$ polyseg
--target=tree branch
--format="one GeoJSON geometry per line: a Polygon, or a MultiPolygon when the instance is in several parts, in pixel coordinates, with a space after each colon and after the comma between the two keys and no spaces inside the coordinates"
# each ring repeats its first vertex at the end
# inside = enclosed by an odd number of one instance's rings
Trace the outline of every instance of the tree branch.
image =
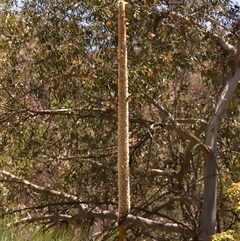
{"type": "Polygon", "coordinates": [[[154,99],[150,98],[152,99],[150,99],[153,105],[165,115],[170,122],[170,124],[156,123],[152,126],[154,127],[161,126],[165,125],[167,128],[171,128],[176,131],[177,134],[182,137],[186,139],[191,141],[192,145],[199,149],[203,152],[205,159],[206,159],[210,158],[213,154],[210,148],[206,145],[201,142],[201,140],[191,133],[183,129],[179,123],[175,120],[174,119],[172,115],[161,105],[154,99]]]}
{"type": "MultiPolygon", "coordinates": [[[[77,196],[71,195],[64,192],[52,190],[52,189],[42,187],[32,183],[20,177],[14,175],[4,170],[3,169],[0,173],[1,174],[8,178],[4,181],[11,181],[21,183],[25,185],[25,186],[29,188],[33,191],[39,194],[47,196],[53,196],[66,199],[70,201],[78,202],[81,203],[77,196]]],[[[83,210],[85,208],[83,204],[79,204],[79,208],[83,210]]]]}
{"type": "MultiPolygon", "coordinates": [[[[21,183],[29,188],[35,192],[43,195],[47,195],[60,197],[69,200],[71,204],[77,204],[81,207],[78,214],[72,216],[70,215],[55,214],[51,214],[40,216],[32,216],[21,219],[13,223],[15,225],[20,225],[27,222],[29,223],[48,220],[54,222],[63,220],[64,221],[76,221],[80,220],[84,218],[96,218],[113,220],[117,221],[118,213],[113,211],[103,211],[94,209],[90,209],[86,208],[76,196],[42,187],[34,184],[22,178],[12,174],[4,170],[0,171],[1,175],[6,177],[5,181],[11,181],[21,183]]],[[[191,236],[191,237],[195,234],[187,227],[183,225],[176,223],[166,223],[152,220],[145,218],[139,217],[132,215],[128,215],[126,219],[126,223],[144,227],[144,228],[157,229],[164,232],[175,232],[191,236]]]]}
{"type": "MultiPolygon", "coordinates": [[[[52,214],[41,216],[27,217],[13,223],[15,225],[20,225],[24,223],[29,223],[43,221],[48,220],[53,222],[60,221],[65,221],[72,222],[80,220],[84,218],[95,218],[113,220],[117,221],[118,215],[118,213],[113,211],[105,211],[99,212],[93,211],[83,210],[78,213],[78,214],[71,216],[72,215],[52,214]]],[[[180,233],[192,237],[194,236],[193,232],[189,229],[178,224],[172,223],[165,223],[144,218],[139,217],[129,214],[126,219],[126,224],[134,224],[134,225],[143,227],[147,229],[156,229],[163,232],[174,233],[180,233]]]]}
{"type": "Polygon", "coordinates": [[[215,233],[216,219],[216,213],[217,191],[217,174],[218,172],[216,156],[217,152],[217,137],[219,126],[220,119],[225,112],[226,108],[233,96],[237,88],[240,77],[240,67],[234,72],[233,76],[230,76],[226,85],[222,92],[218,102],[216,108],[215,112],[210,119],[208,126],[207,134],[206,139],[206,143],[211,149],[214,154],[205,164],[204,171],[204,187],[202,219],[201,228],[203,231],[201,235],[202,240],[206,240],[207,237],[215,233]]]}
{"type": "MultiPolygon", "coordinates": [[[[210,31],[204,26],[199,23],[195,22],[195,18],[196,19],[194,15],[190,16],[192,15],[185,16],[179,13],[172,11],[163,11],[158,13],[158,19],[160,20],[164,18],[167,18],[172,20],[173,21],[179,20],[180,19],[188,23],[198,27],[200,32],[202,32],[207,35],[211,38],[220,46],[229,53],[234,56],[237,54],[237,50],[234,46],[230,44],[222,37],[218,35],[212,31],[210,31]]],[[[208,21],[211,19],[207,19],[208,21]]],[[[158,25],[160,22],[159,20],[158,25]]]]}
{"type": "MultiPolygon", "coordinates": [[[[184,177],[187,173],[189,169],[190,163],[191,158],[192,160],[192,150],[193,150],[195,145],[194,142],[190,142],[187,147],[185,157],[181,166],[181,169],[178,175],[178,180],[180,188],[183,188],[183,183],[184,177]]],[[[199,137],[201,133],[207,129],[207,123],[205,123],[201,125],[199,129],[195,132],[195,136],[198,137],[199,137]]]]}

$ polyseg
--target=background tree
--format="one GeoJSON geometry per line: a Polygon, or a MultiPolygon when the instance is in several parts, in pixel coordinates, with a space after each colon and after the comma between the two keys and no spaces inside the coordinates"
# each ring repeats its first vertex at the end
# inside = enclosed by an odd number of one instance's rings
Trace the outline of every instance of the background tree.
{"type": "MultiPolygon", "coordinates": [[[[47,228],[62,227],[85,233],[87,239],[107,240],[117,238],[116,222],[117,218],[117,112],[117,17],[117,4],[107,1],[40,1],[25,1],[18,7],[11,1],[2,1],[0,42],[1,50],[0,120],[1,126],[0,140],[1,180],[1,215],[7,220],[13,216],[16,224],[35,221],[47,228]]],[[[213,156],[216,160],[214,167],[217,172],[218,186],[212,186],[217,193],[216,214],[216,228],[218,232],[234,229],[238,233],[238,216],[234,207],[229,200],[227,189],[239,180],[239,87],[233,98],[225,108],[218,127],[218,138],[214,150],[205,139],[212,133],[209,121],[222,101],[224,87],[234,90],[228,81],[237,79],[238,71],[236,66],[238,38],[237,30],[239,15],[238,5],[229,1],[182,1],[152,1],[147,4],[129,1],[128,19],[129,23],[128,58],[131,104],[129,108],[129,132],[132,208],[126,220],[126,238],[142,240],[191,240],[199,238],[202,233],[201,221],[206,209],[202,209],[204,199],[204,162],[213,156]]],[[[214,204],[211,210],[214,224],[214,204]]]]}

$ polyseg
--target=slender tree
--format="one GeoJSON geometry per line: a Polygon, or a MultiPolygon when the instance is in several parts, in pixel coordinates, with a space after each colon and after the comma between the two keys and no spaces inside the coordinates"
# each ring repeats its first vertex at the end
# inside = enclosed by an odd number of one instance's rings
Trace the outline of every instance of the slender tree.
{"type": "Polygon", "coordinates": [[[239,52],[240,48],[238,43],[238,49],[234,49],[232,45],[226,50],[231,50],[231,46],[235,51],[235,65],[232,73],[230,73],[229,78],[226,85],[222,92],[217,104],[215,112],[210,119],[208,126],[206,140],[206,145],[210,147],[212,151],[213,155],[205,162],[204,173],[204,188],[202,218],[202,228],[201,240],[207,241],[209,237],[215,233],[216,224],[217,192],[217,177],[218,173],[217,166],[217,137],[219,130],[219,125],[220,119],[223,115],[233,96],[236,91],[240,77],[239,58],[239,52]]]}
{"type": "Polygon", "coordinates": [[[119,239],[120,241],[124,240],[124,223],[127,216],[129,212],[130,206],[130,195],[129,172],[129,137],[128,108],[128,80],[127,57],[126,29],[127,21],[125,12],[126,6],[126,2],[119,0],[118,5],[118,101],[119,99],[118,106],[118,185],[119,207],[118,206],[119,214],[118,220],[119,232],[119,239]]]}

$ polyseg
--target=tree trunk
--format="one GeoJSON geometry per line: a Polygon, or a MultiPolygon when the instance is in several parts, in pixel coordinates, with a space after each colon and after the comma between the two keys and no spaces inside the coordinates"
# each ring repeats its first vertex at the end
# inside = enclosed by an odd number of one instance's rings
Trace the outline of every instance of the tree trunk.
{"type": "Polygon", "coordinates": [[[213,155],[205,162],[204,173],[204,186],[203,203],[202,218],[201,229],[202,231],[200,240],[207,241],[210,236],[215,234],[216,218],[216,211],[217,189],[217,174],[218,176],[217,169],[217,135],[219,126],[219,122],[221,117],[224,113],[226,108],[230,101],[237,87],[240,76],[240,68],[238,68],[233,75],[231,74],[225,87],[223,90],[217,105],[216,110],[214,114],[211,118],[209,122],[207,133],[206,141],[206,145],[210,147],[212,151],[213,155]]]}

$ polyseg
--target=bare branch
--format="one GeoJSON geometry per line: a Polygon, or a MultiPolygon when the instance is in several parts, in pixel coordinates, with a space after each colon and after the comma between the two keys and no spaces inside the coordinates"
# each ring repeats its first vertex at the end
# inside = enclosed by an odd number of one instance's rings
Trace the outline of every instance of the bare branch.
{"type": "MultiPolygon", "coordinates": [[[[203,231],[201,235],[204,241],[207,236],[214,234],[215,230],[216,218],[216,213],[217,191],[217,177],[218,169],[217,167],[216,154],[205,163],[204,172],[204,184],[203,207],[203,214],[201,227],[203,231]]],[[[211,149],[214,154],[218,153],[217,152],[217,136],[219,128],[220,119],[223,115],[234,94],[236,91],[240,77],[240,68],[237,68],[233,75],[229,77],[228,81],[223,90],[219,99],[216,107],[215,112],[210,119],[207,132],[206,143],[211,149]]]]}
{"type": "Polygon", "coordinates": [[[170,122],[171,123],[166,125],[162,123],[156,123],[155,122],[154,127],[161,126],[165,125],[167,128],[171,128],[176,131],[179,136],[191,141],[193,146],[194,146],[202,151],[206,159],[207,159],[213,154],[211,150],[207,145],[203,144],[199,138],[198,138],[193,134],[183,129],[179,123],[175,120],[174,119],[172,115],[161,105],[154,99],[151,98],[151,101],[155,107],[159,110],[167,117],[170,122]]]}
{"type": "MultiPolygon", "coordinates": [[[[118,212],[108,211],[104,211],[93,209],[87,209],[76,196],[42,187],[34,184],[24,179],[14,175],[4,170],[0,172],[1,175],[7,178],[5,181],[12,181],[16,182],[21,183],[29,188],[35,192],[44,195],[48,195],[60,197],[68,200],[73,203],[81,204],[78,214],[71,216],[72,215],[52,214],[40,216],[31,216],[20,220],[15,222],[14,225],[19,225],[28,222],[28,223],[49,220],[53,222],[64,220],[67,221],[75,221],[80,220],[84,218],[93,218],[108,219],[117,221],[118,216],[118,212]]],[[[175,232],[188,235],[193,237],[193,233],[187,226],[176,223],[167,223],[161,222],[139,217],[133,215],[129,215],[126,219],[126,223],[144,227],[144,228],[157,229],[161,231],[168,232],[175,232]]]]}
{"type": "MultiPolygon", "coordinates": [[[[58,191],[57,191],[34,184],[20,177],[14,175],[4,170],[3,169],[0,173],[1,174],[6,177],[7,177],[6,181],[12,181],[24,184],[26,186],[35,192],[46,196],[53,196],[66,199],[70,201],[81,202],[78,198],[77,196],[71,195],[64,192],[58,191]]],[[[81,204],[78,206],[82,209],[86,208],[81,204]]]]}
{"type": "Polygon", "coordinates": [[[231,54],[231,55],[235,56],[237,53],[237,49],[232,45],[227,42],[224,38],[217,35],[218,34],[211,33],[211,35],[210,35],[215,42],[225,50],[231,54]]]}
{"type": "MultiPolygon", "coordinates": [[[[198,27],[199,31],[207,35],[211,38],[220,46],[229,53],[234,56],[237,54],[237,50],[234,46],[230,44],[222,37],[218,35],[212,31],[210,31],[204,26],[199,23],[195,22],[195,18],[196,19],[194,15],[190,15],[186,16],[176,12],[165,11],[158,13],[158,17],[159,21],[161,18],[168,18],[173,20],[171,21],[175,21],[180,19],[184,21],[189,24],[193,24],[193,25],[198,27]]],[[[209,20],[210,22],[210,19],[206,19],[209,20]]]]}
{"type": "MultiPolygon", "coordinates": [[[[15,225],[19,225],[25,223],[29,223],[43,221],[48,220],[54,222],[63,220],[68,221],[76,221],[80,220],[84,218],[97,218],[104,219],[113,220],[117,221],[118,215],[118,213],[113,211],[105,211],[99,212],[93,211],[83,210],[78,213],[78,214],[73,216],[69,215],[54,214],[41,216],[30,217],[24,218],[20,220],[13,223],[15,225]]],[[[129,214],[126,219],[126,223],[129,224],[133,224],[137,226],[141,226],[148,229],[156,229],[160,231],[167,232],[174,232],[183,234],[188,235],[192,237],[194,236],[193,232],[189,229],[178,224],[172,223],[164,223],[159,221],[155,221],[145,218],[138,217],[133,215],[129,214]]]]}
{"type": "MultiPolygon", "coordinates": [[[[192,150],[193,150],[195,145],[194,142],[190,142],[188,145],[183,163],[181,166],[181,169],[178,176],[178,180],[180,188],[183,188],[182,182],[183,184],[184,177],[187,173],[189,169],[190,163],[191,158],[192,160],[192,150]]],[[[207,129],[207,123],[205,123],[201,125],[199,129],[195,132],[195,136],[198,137],[199,137],[201,133],[207,129]]]]}

